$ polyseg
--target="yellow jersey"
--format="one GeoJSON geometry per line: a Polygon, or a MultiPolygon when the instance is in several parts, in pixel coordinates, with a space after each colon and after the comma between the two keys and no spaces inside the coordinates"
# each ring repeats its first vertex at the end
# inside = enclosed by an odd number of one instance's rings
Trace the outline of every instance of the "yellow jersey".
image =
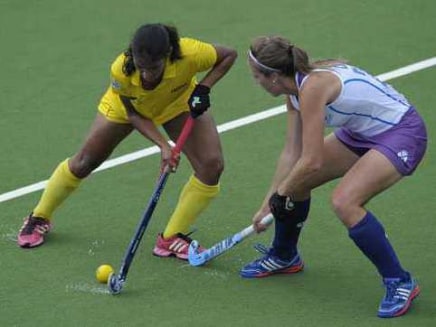
{"type": "Polygon", "coordinates": [[[132,102],[136,110],[144,117],[152,120],[155,124],[160,125],[175,117],[184,111],[189,111],[188,100],[196,84],[196,74],[203,71],[209,70],[216,63],[217,55],[215,48],[211,44],[202,42],[198,40],[190,38],[180,38],[180,45],[182,58],[173,62],[167,59],[161,83],[154,90],[144,90],[141,86],[140,76],[137,70],[129,77],[124,74],[122,69],[125,58],[124,54],[119,55],[111,66],[111,84],[102,98],[98,107],[99,111],[109,120],[118,123],[129,123],[126,110],[120,99],[119,95],[135,98],[132,102]]]}

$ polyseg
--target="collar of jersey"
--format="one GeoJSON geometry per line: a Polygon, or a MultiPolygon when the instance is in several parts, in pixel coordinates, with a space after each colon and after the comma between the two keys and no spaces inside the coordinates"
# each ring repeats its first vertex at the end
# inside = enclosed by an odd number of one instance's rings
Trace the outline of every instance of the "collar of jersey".
{"type": "MultiPolygon", "coordinates": [[[[163,76],[163,80],[167,79],[174,78],[176,74],[176,67],[175,63],[171,63],[168,58],[166,61],[166,64],[163,76]]],[[[135,71],[132,77],[132,81],[131,79],[132,84],[136,86],[141,86],[139,72],[137,71],[135,71]]]]}

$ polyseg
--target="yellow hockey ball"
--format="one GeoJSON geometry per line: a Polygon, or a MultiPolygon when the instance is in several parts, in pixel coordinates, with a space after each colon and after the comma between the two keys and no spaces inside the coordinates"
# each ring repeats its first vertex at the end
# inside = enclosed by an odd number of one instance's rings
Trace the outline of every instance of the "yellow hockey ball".
{"type": "Polygon", "coordinates": [[[113,273],[114,270],[113,270],[112,266],[111,266],[107,264],[103,264],[98,267],[96,271],[96,279],[101,283],[107,283],[109,277],[111,273],[113,273]]]}

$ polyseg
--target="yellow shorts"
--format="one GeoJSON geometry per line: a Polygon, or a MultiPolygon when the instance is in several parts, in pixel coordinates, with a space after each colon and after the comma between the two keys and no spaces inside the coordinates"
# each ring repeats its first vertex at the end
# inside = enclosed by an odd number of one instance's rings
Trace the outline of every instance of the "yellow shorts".
{"type": "MultiPolygon", "coordinates": [[[[151,111],[142,110],[139,108],[138,112],[143,116],[153,121],[157,125],[161,125],[179,115],[180,113],[189,111],[188,100],[192,90],[190,87],[181,97],[167,106],[161,109],[151,111]]],[[[99,112],[103,114],[109,121],[122,124],[129,124],[130,122],[128,118],[126,110],[119,97],[119,96],[110,89],[109,88],[100,101],[98,108],[99,112]]]]}

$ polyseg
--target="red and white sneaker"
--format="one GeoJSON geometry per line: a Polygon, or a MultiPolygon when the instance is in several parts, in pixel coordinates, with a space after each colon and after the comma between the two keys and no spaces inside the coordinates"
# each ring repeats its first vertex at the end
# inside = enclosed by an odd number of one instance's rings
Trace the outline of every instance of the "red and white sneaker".
{"type": "Polygon", "coordinates": [[[25,248],[31,248],[36,247],[44,243],[44,235],[49,232],[51,228],[51,224],[49,220],[39,217],[34,217],[31,213],[24,221],[23,225],[20,230],[18,235],[17,242],[20,247],[25,248]]]}
{"type": "MultiPolygon", "coordinates": [[[[184,260],[188,260],[188,252],[189,246],[192,241],[192,239],[186,235],[181,233],[179,233],[174,236],[168,239],[164,239],[162,234],[159,234],[154,248],[152,253],[156,256],[163,257],[167,257],[174,256],[180,259],[184,260]]],[[[199,250],[201,253],[205,249],[200,246],[199,250]]]]}

